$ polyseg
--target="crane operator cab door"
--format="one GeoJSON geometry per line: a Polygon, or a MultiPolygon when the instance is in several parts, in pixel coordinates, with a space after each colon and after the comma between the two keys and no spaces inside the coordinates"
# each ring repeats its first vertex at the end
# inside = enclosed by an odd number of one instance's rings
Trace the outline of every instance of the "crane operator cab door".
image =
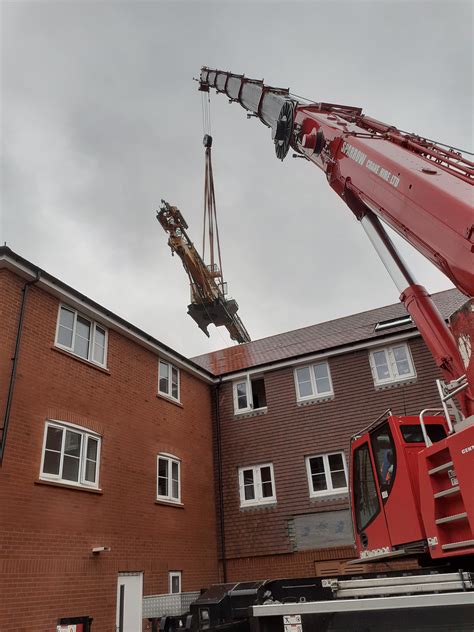
{"type": "MultiPolygon", "coordinates": [[[[351,479],[352,509],[356,543],[360,559],[375,559],[399,555],[403,552],[422,553],[426,547],[426,538],[420,510],[418,471],[415,454],[425,447],[424,444],[411,442],[406,429],[410,428],[413,436],[413,428],[419,428],[419,417],[408,417],[388,416],[371,429],[353,441],[351,447],[351,479]]],[[[439,417],[435,423],[444,424],[439,417]]]]}

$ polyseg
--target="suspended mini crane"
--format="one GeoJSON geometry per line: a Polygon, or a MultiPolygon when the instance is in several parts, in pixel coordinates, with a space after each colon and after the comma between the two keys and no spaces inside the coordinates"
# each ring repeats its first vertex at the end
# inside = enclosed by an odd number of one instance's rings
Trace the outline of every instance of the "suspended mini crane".
{"type": "MultiPolygon", "coordinates": [[[[208,326],[212,324],[226,327],[232,339],[240,343],[250,342],[250,337],[237,313],[238,305],[235,300],[227,297],[227,285],[224,281],[222,266],[218,227],[211,156],[212,136],[206,133],[203,142],[205,149],[205,169],[204,210],[202,259],[187,233],[188,226],[177,206],[172,206],[163,200],[160,209],[157,213],[157,218],[169,236],[168,243],[172,251],[180,257],[190,280],[191,290],[191,302],[188,306],[188,313],[195,321],[204,333],[209,337],[208,326]],[[210,264],[206,265],[204,261],[206,250],[206,226],[209,245],[210,264]],[[214,258],[217,251],[218,262],[214,258]]],[[[207,112],[204,127],[210,131],[210,124],[207,112]]]]}

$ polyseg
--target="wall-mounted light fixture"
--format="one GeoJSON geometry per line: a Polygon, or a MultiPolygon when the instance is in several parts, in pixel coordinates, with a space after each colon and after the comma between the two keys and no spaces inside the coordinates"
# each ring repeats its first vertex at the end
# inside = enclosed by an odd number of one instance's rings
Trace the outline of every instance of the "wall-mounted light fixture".
{"type": "Polygon", "coordinates": [[[92,548],[92,553],[94,554],[98,554],[102,552],[112,551],[110,547],[102,546],[98,546],[100,547],[96,547],[92,548]]]}

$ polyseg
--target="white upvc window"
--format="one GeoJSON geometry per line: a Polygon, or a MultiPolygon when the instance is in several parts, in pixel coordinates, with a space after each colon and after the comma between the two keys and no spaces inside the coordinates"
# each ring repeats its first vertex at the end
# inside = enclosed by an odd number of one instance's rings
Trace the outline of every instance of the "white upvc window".
{"type": "Polygon", "coordinates": [[[266,409],[267,405],[265,388],[265,384],[263,376],[247,376],[233,383],[234,411],[235,414],[266,409]]]}
{"type": "Polygon", "coordinates": [[[410,351],[409,347],[406,343],[402,343],[369,351],[369,360],[375,385],[377,386],[410,379],[416,377],[416,373],[410,351]]]}
{"type": "Polygon", "coordinates": [[[180,459],[172,455],[162,453],[157,456],[157,499],[171,502],[180,503],[181,499],[180,463],[180,459]]]}
{"type": "Polygon", "coordinates": [[[181,571],[169,571],[169,594],[177,594],[182,592],[182,575],[181,571]]]}
{"type": "Polygon", "coordinates": [[[241,507],[260,505],[276,502],[276,494],[273,467],[273,463],[271,463],[239,468],[239,479],[240,501],[241,507]]]}
{"type": "Polygon", "coordinates": [[[59,309],[55,345],[58,347],[66,350],[81,358],[104,367],[106,366],[107,348],[107,330],[99,324],[84,316],[69,306],[60,305],[59,309]]]}
{"type": "Polygon", "coordinates": [[[307,472],[310,497],[316,497],[338,493],[347,493],[348,489],[347,478],[347,467],[344,452],[336,452],[332,453],[312,456],[307,456],[305,460],[307,472]]]}
{"type": "Polygon", "coordinates": [[[40,479],[60,482],[84,487],[99,488],[99,472],[101,441],[100,436],[88,430],[72,425],[54,421],[47,421],[45,427],[41,465],[40,479]]]}
{"type": "Polygon", "coordinates": [[[159,393],[179,402],[180,400],[180,374],[179,369],[172,364],[166,361],[160,359],[159,362],[158,391],[159,393]]]}
{"type": "Polygon", "coordinates": [[[321,398],[325,398],[333,396],[333,388],[328,361],[324,361],[310,365],[295,368],[294,373],[295,385],[297,397],[297,401],[311,400],[321,398]]]}

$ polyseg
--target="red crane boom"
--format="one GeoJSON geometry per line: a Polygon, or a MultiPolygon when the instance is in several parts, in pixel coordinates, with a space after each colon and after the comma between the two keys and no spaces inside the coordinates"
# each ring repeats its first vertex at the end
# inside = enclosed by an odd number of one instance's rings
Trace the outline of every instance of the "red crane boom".
{"type": "MultiPolygon", "coordinates": [[[[426,257],[453,282],[455,286],[469,297],[474,296],[474,221],[473,202],[474,164],[457,151],[363,115],[361,108],[322,102],[308,102],[292,96],[288,89],[270,87],[259,80],[203,67],[200,76],[200,90],[207,91],[211,88],[228,96],[231,101],[237,102],[271,129],[277,157],[283,160],[290,147],[320,168],[325,174],[329,184],[351,209],[365,230],[400,292],[400,297],[448,382],[459,380],[467,371],[455,339],[431,300],[425,288],[417,283],[379,220],[385,222],[426,257]]],[[[474,414],[473,376],[468,374],[469,385],[456,395],[466,416],[474,414]]]]}

